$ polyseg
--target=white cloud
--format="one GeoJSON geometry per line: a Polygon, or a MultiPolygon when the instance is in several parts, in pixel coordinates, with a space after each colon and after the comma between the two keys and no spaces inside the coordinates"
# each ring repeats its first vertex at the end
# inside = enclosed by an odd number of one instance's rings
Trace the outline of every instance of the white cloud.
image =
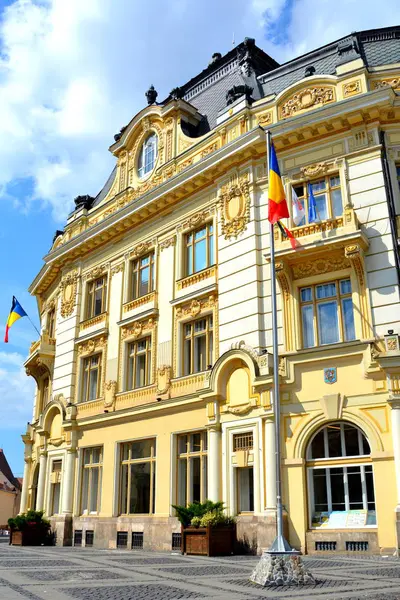
{"type": "Polygon", "coordinates": [[[16,0],[3,11],[0,27],[0,198],[12,199],[14,181],[29,178],[33,181],[33,197],[16,199],[15,205],[25,209],[35,200],[51,205],[56,220],[62,222],[72,206],[73,196],[86,193],[97,194],[115,162],[107,150],[113,139],[113,135],[145,105],[144,92],[152,82],[158,88],[160,101],[174,86],[182,84],[204,68],[214,51],[225,52],[230,49],[233,31],[237,43],[247,35],[256,37],[257,43],[278,60],[284,60],[328,42],[353,30],[391,24],[397,8],[397,0],[387,0],[383,5],[371,0],[364,0],[361,11],[358,0],[255,0],[247,3],[242,0],[203,0],[200,4],[192,0],[154,0],[150,3],[137,0],[16,0]]]}
{"type": "Polygon", "coordinates": [[[22,430],[26,422],[30,421],[32,416],[32,410],[35,386],[35,382],[32,378],[27,376],[23,367],[24,357],[16,352],[9,353],[0,351],[0,429],[10,429],[17,428],[22,430]]]}

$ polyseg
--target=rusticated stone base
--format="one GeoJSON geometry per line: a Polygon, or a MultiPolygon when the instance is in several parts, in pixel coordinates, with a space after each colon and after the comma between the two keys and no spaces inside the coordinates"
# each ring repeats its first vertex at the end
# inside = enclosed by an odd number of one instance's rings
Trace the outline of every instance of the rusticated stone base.
{"type": "Polygon", "coordinates": [[[250,578],[250,581],[262,586],[274,585],[278,586],[285,585],[302,585],[315,583],[314,577],[308,572],[304,565],[298,552],[288,553],[277,553],[268,551],[263,553],[259,561],[250,578]]]}
{"type": "Polygon", "coordinates": [[[72,531],[73,527],[72,516],[59,516],[50,518],[52,532],[55,534],[55,542],[57,546],[72,546],[72,531]]]}

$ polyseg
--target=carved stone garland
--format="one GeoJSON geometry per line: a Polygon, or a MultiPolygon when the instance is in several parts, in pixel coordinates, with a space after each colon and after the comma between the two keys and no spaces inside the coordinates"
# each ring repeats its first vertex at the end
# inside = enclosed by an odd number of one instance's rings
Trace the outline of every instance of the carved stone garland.
{"type": "Polygon", "coordinates": [[[247,174],[239,179],[237,183],[231,183],[223,187],[221,193],[219,201],[221,209],[221,224],[222,232],[227,240],[235,238],[245,230],[250,219],[250,198],[248,176],[247,174]]]}
{"type": "Polygon", "coordinates": [[[280,108],[280,118],[287,118],[292,116],[299,111],[310,109],[314,106],[322,104],[323,105],[331,102],[335,100],[335,95],[333,87],[318,87],[310,88],[312,87],[298,91],[284,103],[280,108]]]}

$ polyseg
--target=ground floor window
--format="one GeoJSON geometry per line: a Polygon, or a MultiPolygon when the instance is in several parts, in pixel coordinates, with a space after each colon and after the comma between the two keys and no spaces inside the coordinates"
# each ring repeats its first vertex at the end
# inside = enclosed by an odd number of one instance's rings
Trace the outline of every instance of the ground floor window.
{"type": "Polygon", "coordinates": [[[237,513],[250,512],[254,512],[254,470],[252,466],[250,467],[242,467],[236,468],[237,486],[237,513]]]}
{"type": "Polygon", "coordinates": [[[81,513],[84,514],[96,513],[100,511],[101,486],[102,476],[102,447],[85,448],[83,454],[82,477],[81,509],[81,513]]]}
{"type": "Polygon", "coordinates": [[[151,514],[155,512],[155,480],[156,458],[156,444],[155,439],[148,439],[121,444],[120,496],[120,514],[151,514]]]}
{"type": "Polygon", "coordinates": [[[311,528],[353,528],[369,526],[376,526],[376,518],[373,467],[371,463],[369,444],[364,434],[356,427],[349,423],[342,421],[338,421],[329,424],[316,433],[310,442],[307,453],[307,462],[311,528]],[[335,461],[332,466],[328,463],[335,461]]]}
{"type": "Polygon", "coordinates": [[[178,494],[178,504],[182,505],[186,505],[191,502],[201,502],[207,499],[207,432],[197,432],[193,433],[179,435],[177,440],[178,458],[178,470],[177,474],[178,494]]]}
{"type": "Polygon", "coordinates": [[[51,480],[50,497],[50,515],[56,515],[60,513],[60,502],[61,480],[61,476],[62,460],[55,460],[52,464],[51,480]]]}

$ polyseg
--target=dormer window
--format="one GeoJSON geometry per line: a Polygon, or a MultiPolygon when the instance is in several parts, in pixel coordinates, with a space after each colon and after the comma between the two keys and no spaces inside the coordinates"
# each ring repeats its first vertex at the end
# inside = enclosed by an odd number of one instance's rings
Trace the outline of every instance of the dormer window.
{"type": "Polygon", "coordinates": [[[139,178],[144,178],[148,174],[154,169],[157,158],[158,152],[158,138],[155,133],[151,133],[146,139],[143,144],[140,152],[138,164],[138,174],[139,178]]]}

